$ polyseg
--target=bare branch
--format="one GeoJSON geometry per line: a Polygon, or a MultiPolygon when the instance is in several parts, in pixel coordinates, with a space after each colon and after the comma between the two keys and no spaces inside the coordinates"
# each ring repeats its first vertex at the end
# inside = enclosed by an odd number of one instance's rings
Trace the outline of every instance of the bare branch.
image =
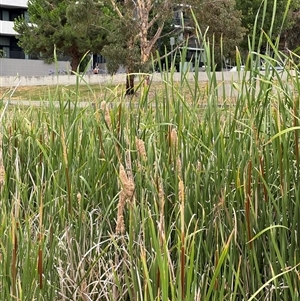
{"type": "Polygon", "coordinates": [[[113,6],[113,7],[116,11],[119,17],[123,19],[124,17],[119,9],[116,4],[114,0],[111,0],[111,2],[113,6]]]}
{"type": "Polygon", "coordinates": [[[148,24],[147,29],[150,29],[161,16],[161,13],[157,13],[153,18],[148,24]]]}
{"type": "Polygon", "coordinates": [[[153,48],[155,43],[156,43],[160,36],[164,26],[164,22],[157,30],[155,34],[149,43],[147,49],[148,47],[148,50],[153,48]]]}
{"type": "MultiPolygon", "coordinates": [[[[167,0],[166,0],[162,6],[161,10],[156,14],[148,24],[147,30],[148,29],[150,29],[155,23],[158,19],[163,17],[163,15],[168,9],[170,5],[169,1],[167,0]]],[[[149,9],[149,11],[152,9],[153,3],[149,9]]],[[[167,13],[166,15],[168,15],[167,13]]]]}

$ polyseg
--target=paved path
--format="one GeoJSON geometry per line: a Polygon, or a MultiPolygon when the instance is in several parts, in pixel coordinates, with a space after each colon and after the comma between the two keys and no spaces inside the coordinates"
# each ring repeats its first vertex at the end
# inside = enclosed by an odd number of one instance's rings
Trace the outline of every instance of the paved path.
{"type": "MultiPolygon", "coordinates": [[[[7,105],[24,106],[28,106],[28,107],[32,106],[37,107],[49,107],[51,102],[47,101],[39,101],[21,100],[13,100],[7,101],[9,100],[4,100],[4,104],[7,105]]],[[[78,102],[77,105],[77,107],[82,108],[93,106],[93,103],[91,102],[78,102]]],[[[60,107],[60,103],[57,101],[53,102],[52,101],[51,105],[55,107],[55,108],[59,108],[60,107]]],[[[72,104],[71,102],[70,105],[73,109],[74,105],[73,102],[72,104]]]]}

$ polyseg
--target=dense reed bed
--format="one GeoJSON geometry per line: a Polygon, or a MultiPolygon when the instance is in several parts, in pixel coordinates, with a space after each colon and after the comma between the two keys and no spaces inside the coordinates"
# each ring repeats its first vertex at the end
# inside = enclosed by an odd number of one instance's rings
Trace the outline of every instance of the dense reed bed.
{"type": "MultiPolygon", "coordinates": [[[[2,122],[1,196],[0,205],[0,300],[144,300],[180,301],[201,300],[299,300],[300,280],[299,220],[300,216],[299,153],[299,80],[291,70],[296,68],[293,54],[284,54],[277,51],[276,45],[270,44],[278,59],[276,63],[289,62],[282,74],[273,68],[275,58],[264,55],[267,71],[260,72],[259,67],[253,66],[250,71],[240,74],[240,81],[231,84],[236,94],[235,105],[226,105],[228,98],[213,69],[207,70],[209,79],[205,93],[196,79],[190,83],[183,74],[180,86],[173,84],[172,73],[163,74],[164,91],[149,100],[148,93],[152,86],[140,87],[139,95],[130,99],[108,93],[106,99],[97,99],[95,107],[78,108],[79,93],[53,94],[46,96],[51,101],[49,107],[23,109],[15,108],[5,113],[2,122]],[[186,100],[183,93],[188,88],[192,99],[186,100]],[[59,98],[61,103],[58,109],[51,103],[59,98]]],[[[256,55],[253,50],[247,59],[250,65],[256,55]]]]}
{"type": "Polygon", "coordinates": [[[194,102],[186,102],[179,88],[175,90],[171,81],[165,81],[164,95],[159,95],[149,104],[147,97],[148,87],[142,88],[139,96],[130,100],[112,96],[104,101],[100,99],[95,108],[76,108],[77,98],[69,95],[62,96],[60,109],[52,107],[47,108],[13,109],[7,112],[3,120],[2,146],[3,166],[1,196],[1,221],[0,294],[2,300],[231,300],[297,300],[299,296],[299,220],[300,208],[299,173],[299,117],[298,79],[285,72],[287,78],[283,79],[274,69],[256,78],[255,83],[248,79],[242,79],[235,106],[220,106],[219,88],[212,83],[206,95],[199,93],[198,84],[182,81],[182,89],[190,88],[194,102]],[[206,108],[197,104],[207,98],[206,108]]]}

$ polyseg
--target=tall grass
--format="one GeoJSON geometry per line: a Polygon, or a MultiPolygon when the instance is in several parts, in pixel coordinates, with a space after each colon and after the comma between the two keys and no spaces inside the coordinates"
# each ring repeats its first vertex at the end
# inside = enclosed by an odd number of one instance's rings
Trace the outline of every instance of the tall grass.
{"type": "MultiPolygon", "coordinates": [[[[258,65],[231,87],[238,90],[234,106],[220,106],[228,97],[212,69],[208,74],[208,87],[204,93],[197,81],[189,82],[186,74],[182,74],[181,85],[175,86],[172,78],[165,78],[163,94],[157,93],[153,100],[147,92],[153,87],[141,87],[137,101],[108,94],[104,103],[99,100],[94,107],[82,109],[78,105],[78,95],[60,92],[47,95],[51,105],[47,108],[13,109],[4,115],[2,141],[4,175],[1,189],[0,258],[0,300],[181,300],[298,300],[300,268],[299,235],[300,202],[299,179],[299,81],[290,69],[297,69],[293,59],[294,54],[283,54],[269,38],[269,46],[276,54],[277,61],[266,55],[262,56],[271,69],[261,73],[258,65]],[[280,74],[271,66],[285,61],[292,67],[280,74]],[[53,104],[59,98],[61,103],[58,109],[53,104]],[[193,96],[185,100],[186,89],[193,96]]],[[[209,66],[213,66],[209,45],[198,30],[199,37],[205,44],[209,66]]],[[[258,55],[252,48],[249,60],[258,55]]]]}

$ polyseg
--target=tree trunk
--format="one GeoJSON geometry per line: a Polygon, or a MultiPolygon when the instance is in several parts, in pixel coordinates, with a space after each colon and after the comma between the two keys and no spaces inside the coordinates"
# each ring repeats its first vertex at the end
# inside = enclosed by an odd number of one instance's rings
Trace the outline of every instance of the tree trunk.
{"type": "Polygon", "coordinates": [[[72,71],[77,72],[77,71],[81,57],[77,56],[73,56],[71,62],[71,67],[72,71]]]}
{"type": "Polygon", "coordinates": [[[126,77],[126,91],[125,95],[133,95],[134,93],[134,74],[127,72],[126,77]]]}

